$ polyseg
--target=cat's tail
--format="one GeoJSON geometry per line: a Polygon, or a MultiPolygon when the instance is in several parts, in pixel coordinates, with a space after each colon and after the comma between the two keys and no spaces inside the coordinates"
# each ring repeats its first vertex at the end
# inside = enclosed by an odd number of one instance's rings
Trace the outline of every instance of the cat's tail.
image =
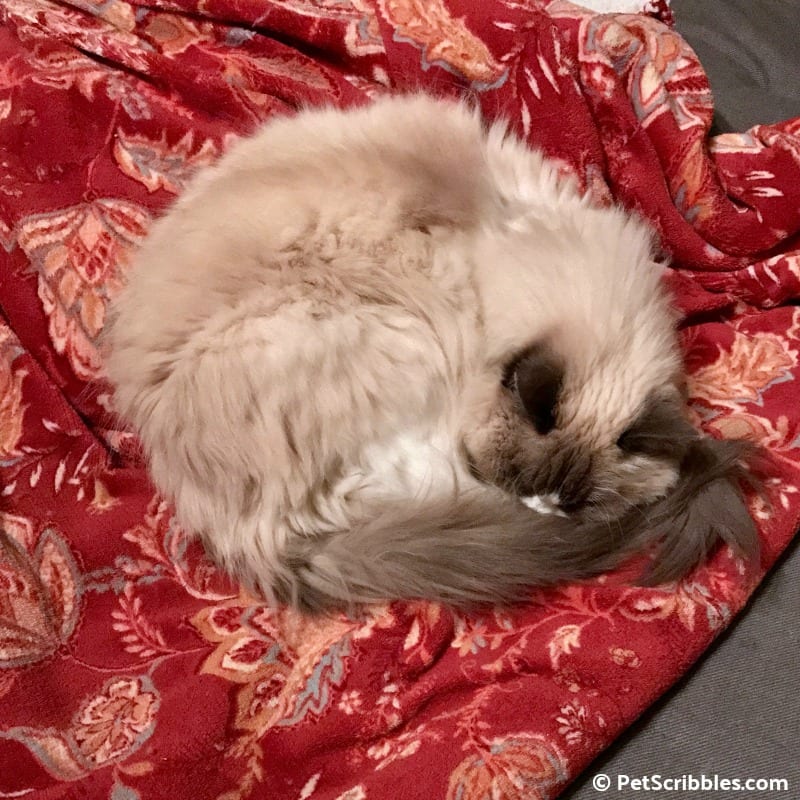
{"type": "Polygon", "coordinates": [[[678,579],[706,555],[719,538],[743,555],[752,556],[758,551],[758,537],[739,486],[746,473],[741,465],[742,447],[736,443],[700,440],[692,446],[680,485],[663,501],[635,510],[622,519],[610,522],[580,522],[559,516],[538,514],[492,488],[480,489],[457,497],[431,498],[378,510],[372,518],[350,529],[314,537],[294,537],[285,555],[284,570],[272,589],[277,598],[313,612],[383,599],[426,598],[461,607],[522,601],[530,595],[530,588],[585,578],[613,568],[631,554],[656,549],[652,567],[644,577],[647,583],[660,583],[678,579]]]}

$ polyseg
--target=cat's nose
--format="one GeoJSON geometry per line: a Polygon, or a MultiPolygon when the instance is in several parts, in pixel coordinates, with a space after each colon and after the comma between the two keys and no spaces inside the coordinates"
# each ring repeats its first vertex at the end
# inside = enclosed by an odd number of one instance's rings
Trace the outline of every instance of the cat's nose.
{"type": "Polygon", "coordinates": [[[590,493],[588,487],[585,492],[581,492],[580,496],[566,496],[559,495],[559,500],[557,504],[558,509],[567,514],[575,513],[583,509],[587,504],[588,497],[590,493]]]}
{"type": "Polygon", "coordinates": [[[592,491],[593,459],[591,453],[579,448],[571,448],[563,452],[557,468],[552,474],[553,484],[551,488],[558,497],[558,508],[566,513],[574,513],[581,510],[585,506],[592,491]]]}

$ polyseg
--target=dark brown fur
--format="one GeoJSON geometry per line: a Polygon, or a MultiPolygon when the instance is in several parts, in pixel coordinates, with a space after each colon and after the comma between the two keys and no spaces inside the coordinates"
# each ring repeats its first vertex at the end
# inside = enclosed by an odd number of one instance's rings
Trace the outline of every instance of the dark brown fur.
{"type": "MultiPolygon", "coordinates": [[[[388,596],[434,599],[460,607],[524,601],[533,585],[543,586],[587,578],[616,567],[635,554],[652,550],[652,563],[639,580],[651,586],[678,580],[703,559],[720,538],[740,556],[756,560],[759,550],[757,531],[746,506],[742,485],[756,483],[741,461],[753,452],[753,447],[743,443],[702,438],[688,425],[680,431],[688,439],[682,461],[682,478],[677,488],[661,501],[634,509],[615,522],[572,519],[533,512],[499,491],[488,503],[488,495],[482,492],[453,501],[424,502],[377,510],[367,527],[314,538],[293,540],[286,559],[291,578],[278,586],[280,599],[294,603],[308,611],[319,612],[331,607],[378,600],[388,596]],[[420,517],[426,520],[426,536],[419,539],[420,517]]],[[[643,431],[658,413],[652,409],[641,418],[643,431]]]]}

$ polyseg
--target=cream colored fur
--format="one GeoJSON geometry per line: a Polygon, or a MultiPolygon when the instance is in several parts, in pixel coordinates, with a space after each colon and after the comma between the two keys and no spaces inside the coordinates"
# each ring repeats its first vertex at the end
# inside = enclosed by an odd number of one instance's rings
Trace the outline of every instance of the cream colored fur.
{"type": "Polygon", "coordinates": [[[676,398],[680,362],[668,299],[663,291],[648,229],[619,208],[596,209],[540,154],[526,149],[499,124],[486,131],[477,114],[463,106],[419,95],[383,100],[357,111],[312,110],[270,123],[200,175],[154,228],[138,255],[114,314],[108,373],[115,386],[117,408],[141,436],[156,486],[174,501],[181,524],[200,534],[213,557],[268,596],[314,606],[419,594],[457,602],[505,599],[525,584],[581,574],[587,566],[560,566],[556,551],[546,550],[540,569],[521,575],[488,575],[483,591],[448,566],[447,541],[492,547],[492,520],[513,520],[521,532],[508,553],[539,536],[563,539],[566,532],[513,498],[534,492],[499,478],[507,459],[525,460],[517,482],[564,446],[591,452],[592,511],[578,517],[610,519],[666,493],[678,478],[678,464],[668,459],[622,453],[615,441],[651,398],[676,398]],[[501,384],[504,369],[524,348],[541,343],[565,368],[554,431],[541,436],[530,425],[513,390],[501,384]],[[348,541],[355,562],[365,539],[391,543],[393,524],[403,545],[395,563],[384,543],[358,576],[339,545],[348,541]],[[395,574],[432,555],[413,549],[438,527],[437,576],[395,574]]]}

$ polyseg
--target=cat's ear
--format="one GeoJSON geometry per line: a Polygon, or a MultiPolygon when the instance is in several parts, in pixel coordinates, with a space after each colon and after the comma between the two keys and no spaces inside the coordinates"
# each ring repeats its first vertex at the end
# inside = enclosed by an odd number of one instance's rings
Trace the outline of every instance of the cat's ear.
{"type": "Polygon", "coordinates": [[[540,435],[546,435],[557,425],[557,406],[564,379],[564,369],[562,364],[552,353],[546,345],[538,344],[529,348],[516,358],[507,369],[503,382],[515,393],[525,412],[540,435]]]}

